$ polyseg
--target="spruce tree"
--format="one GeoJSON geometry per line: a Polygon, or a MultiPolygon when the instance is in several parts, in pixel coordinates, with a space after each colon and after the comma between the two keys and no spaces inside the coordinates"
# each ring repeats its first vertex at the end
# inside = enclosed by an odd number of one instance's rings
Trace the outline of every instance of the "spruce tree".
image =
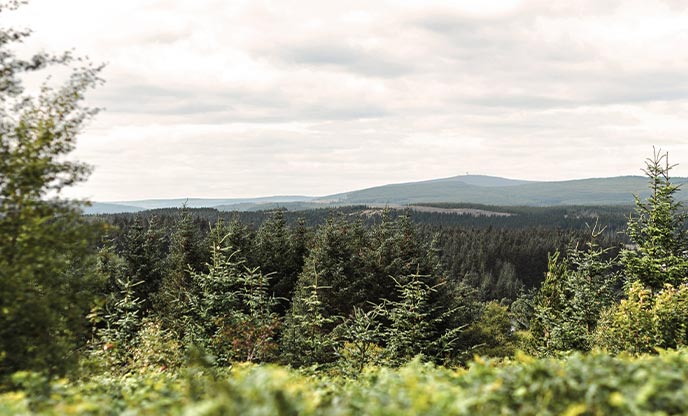
{"type": "Polygon", "coordinates": [[[194,222],[190,213],[185,207],[180,213],[170,240],[170,250],[166,261],[167,269],[162,279],[160,287],[154,301],[157,314],[161,317],[166,328],[172,329],[182,336],[187,332],[180,318],[187,307],[189,290],[192,284],[191,279],[192,270],[201,271],[206,269],[206,251],[198,228],[194,222]]]}
{"type": "Polygon", "coordinates": [[[613,305],[620,280],[614,269],[616,259],[609,258],[608,249],[602,249],[596,244],[595,237],[600,235],[601,231],[593,230],[593,238],[584,251],[576,246],[568,250],[567,255],[562,258],[558,252],[549,257],[549,268],[546,278],[534,299],[530,328],[535,349],[539,353],[545,355],[572,350],[587,351],[592,348],[594,336],[598,321],[603,311],[613,305]]]}
{"type": "Polygon", "coordinates": [[[635,248],[622,251],[621,261],[625,269],[627,278],[631,281],[639,280],[645,287],[655,291],[659,290],[667,283],[675,286],[686,282],[688,278],[688,235],[686,229],[688,217],[681,204],[675,197],[680,188],[671,182],[670,171],[675,165],[670,165],[668,153],[664,153],[655,150],[652,159],[647,159],[644,171],[648,177],[651,194],[647,200],[643,202],[637,195],[635,214],[629,217],[627,233],[635,248]]]}

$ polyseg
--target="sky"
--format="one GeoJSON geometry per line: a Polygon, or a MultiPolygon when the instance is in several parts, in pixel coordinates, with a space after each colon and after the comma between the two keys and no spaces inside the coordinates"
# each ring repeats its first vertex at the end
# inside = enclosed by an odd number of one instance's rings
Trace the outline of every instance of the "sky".
{"type": "Polygon", "coordinates": [[[107,66],[102,75],[107,83],[89,95],[87,104],[104,109],[81,134],[74,157],[95,167],[89,181],[69,191],[68,195],[104,201],[183,197],[231,198],[276,195],[325,195],[384,184],[472,174],[535,180],[557,180],[639,174],[654,145],[668,151],[676,176],[688,176],[688,0],[484,0],[438,1],[420,0],[368,1],[154,0],[31,0],[30,4],[2,17],[1,26],[30,27],[35,32],[22,49],[52,51],[73,50],[107,66]]]}

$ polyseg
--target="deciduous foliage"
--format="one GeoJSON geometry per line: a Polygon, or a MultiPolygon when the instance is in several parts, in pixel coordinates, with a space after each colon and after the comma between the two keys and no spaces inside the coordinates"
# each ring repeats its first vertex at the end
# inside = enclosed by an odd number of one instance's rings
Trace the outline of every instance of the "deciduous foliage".
{"type": "MultiPolygon", "coordinates": [[[[74,148],[78,132],[96,112],[81,105],[87,91],[100,83],[99,68],[66,54],[56,56],[42,53],[23,60],[14,54],[14,47],[29,36],[30,30],[4,29],[0,30],[0,376],[19,369],[59,372],[64,370],[75,347],[84,340],[85,316],[93,290],[90,281],[92,262],[89,252],[90,228],[81,216],[79,202],[61,198],[61,190],[85,179],[90,170],[86,165],[69,160],[67,156],[74,148]],[[63,83],[45,81],[36,95],[27,94],[22,83],[22,75],[60,64],[70,69],[69,74],[63,83]]],[[[0,14],[5,14],[20,2],[0,3],[0,14]]]]}
{"type": "Polygon", "coordinates": [[[660,292],[654,292],[644,287],[640,282],[636,281],[630,285],[626,292],[627,298],[623,300],[605,313],[602,317],[596,335],[596,344],[614,353],[625,351],[636,353],[654,353],[658,347],[664,349],[682,347],[688,345],[688,286],[684,285],[677,287],[667,284],[660,292]]]}

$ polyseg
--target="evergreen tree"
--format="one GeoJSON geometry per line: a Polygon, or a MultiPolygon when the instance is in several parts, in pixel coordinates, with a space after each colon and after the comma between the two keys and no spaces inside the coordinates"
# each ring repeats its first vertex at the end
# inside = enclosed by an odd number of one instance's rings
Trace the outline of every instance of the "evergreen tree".
{"type": "Polygon", "coordinates": [[[272,359],[277,349],[276,336],[279,325],[279,320],[273,309],[276,300],[268,293],[269,277],[265,275],[257,268],[246,268],[244,259],[239,256],[240,252],[226,243],[228,235],[221,234],[225,229],[221,223],[209,233],[213,238],[211,246],[211,262],[206,266],[207,272],[190,271],[190,285],[184,289],[186,302],[181,319],[187,329],[186,339],[196,346],[213,353],[219,364],[227,364],[233,361],[245,361],[260,362],[272,359]]]}
{"type": "Polygon", "coordinates": [[[332,332],[333,325],[340,317],[326,314],[325,306],[321,299],[321,292],[332,288],[318,285],[318,271],[313,271],[314,279],[310,286],[302,287],[293,300],[291,310],[286,319],[281,346],[283,359],[286,363],[298,367],[329,363],[335,360],[336,338],[332,332]]]}
{"type": "Polygon", "coordinates": [[[380,309],[375,307],[365,312],[362,308],[355,307],[352,314],[341,324],[337,326],[333,332],[333,336],[337,338],[337,346],[338,366],[343,373],[352,376],[358,376],[366,365],[380,365],[384,363],[384,351],[381,345],[384,335],[382,325],[379,319],[380,309]]]}
{"type": "Polygon", "coordinates": [[[160,289],[155,299],[156,308],[157,312],[162,319],[166,327],[175,330],[181,335],[185,334],[185,329],[181,319],[188,302],[187,296],[191,287],[191,274],[193,270],[201,271],[205,269],[206,251],[199,230],[187,209],[182,209],[175,225],[175,229],[171,237],[169,254],[166,260],[167,270],[162,279],[160,289]]]}
{"type": "Polygon", "coordinates": [[[625,268],[627,278],[632,281],[638,280],[646,287],[653,290],[660,290],[666,283],[678,285],[688,280],[688,235],[686,229],[687,215],[682,209],[682,205],[674,198],[680,187],[671,183],[670,170],[675,166],[669,165],[668,154],[660,151],[654,151],[653,159],[647,159],[645,172],[649,179],[649,185],[652,193],[645,203],[636,196],[636,213],[629,218],[627,233],[636,248],[623,251],[621,260],[625,268]]]}
{"type": "MultiPolygon", "coordinates": [[[[593,238],[585,251],[575,247],[570,249],[565,258],[561,259],[558,252],[550,257],[550,266],[545,280],[535,298],[533,314],[530,326],[536,350],[543,354],[572,350],[587,351],[592,348],[592,340],[601,313],[613,304],[620,279],[614,271],[614,259],[606,259],[607,251],[598,246],[593,238]]],[[[600,231],[593,230],[594,238],[600,231]]]]}
{"type": "Polygon", "coordinates": [[[123,279],[117,278],[116,283],[119,289],[118,293],[113,293],[105,300],[104,304],[94,307],[88,317],[92,324],[96,326],[96,341],[93,352],[105,354],[107,363],[119,367],[125,366],[131,358],[142,321],[141,309],[143,301],[136,297],[135,287],[143,283],[142,281],[134,282],[129,278],[123,279]]]}
{"type": "Polygon", "coordinates": [[[386,349],[385,354],[389,363],[393,365],[400,365],[407,362],[417,355],[422,355],[429,359],[441,362],[453,358],[455,351],[454,345],[458,340],[460,332],[464,329],[464,325],[447,327],[446,322],[452,320],[455,311],[448,306],[432,302],[432,294],[438,291],[439,285],[431,286],[427,283],[430,277],[417,274],[406,276],[402,281],[394,279],[396,286],[399,300],[393,301],[386,300],[379,307],[380,315],[385,318],[388,322],[384,330],[384,338],[386,342],[386,349]]]}
{"type": "Polygon", "coordinates": [[[164,270],[164,242],[162,233],[157,227],[154,216],[147,227],[142,217],[137,217],[125,235],[123,241],[122,257],[126,261],[127,275],[137,284],[135,289],[136,295],[142,302],[142,308],[144,312],[151,308],[152,298],[157,292],[162,281],[164,270]]]}
{"type": "Polygon", "coordinates": [[[272,275],[270,291],[278,299],[283,300],[281,311],[285,311],[288,301],[293,295],[297,278],[303,267],[303,257],[305,253],[302,246],[303,242],[298,239],[294,241],[291,237],[304,237],[298,235],[292,236],[291,230],[287,226],[283,210],[276,210],[269,219],[260,226],[255,236],[255,258],[262,271],[272,275]],[[292,244],[297,244],[293,248],[292,244]]]}
{"type": "Polygon", "coordinates": [[[647,159],[645,173],[649,178],[651,194],[645,203],[636,196],[636,215],[629,218],[627,234],[635,245],[635,249],[622,251],[621,259],[626,275],[625,299],[605,312],[601,319],[595,338],[597,345],[613,352],[626,351],[637,353],[653,353],[658,348],[675,348],[688,345],[686,326],[688,318],[688,235],[686,231],[687,216],[680,203],[675,200],[675,195],[679,190],[678,186],[672,184],[669,173],[673,166],[669,164],[667,152],[655,151],[652,159],[647,159]]]}
{"type": "MultiPolygon", "coordinates": [[[[317,279],[320,285],[330,288],[321,294],[322,312],[326,317],[339,316],[348,316],[353,310],[353,306],[363,306],[375,298],[371,294],[370,273],[366,262],[368,246],[367,233],[360,222],[350,223],[341,219],[330,218],[324,225],[318,228],[312,246],[301,273],[298,278],[295,297],[306,299],[317,279]]],[[[297,303],[296,308],[301,308],[297,303]]]]}

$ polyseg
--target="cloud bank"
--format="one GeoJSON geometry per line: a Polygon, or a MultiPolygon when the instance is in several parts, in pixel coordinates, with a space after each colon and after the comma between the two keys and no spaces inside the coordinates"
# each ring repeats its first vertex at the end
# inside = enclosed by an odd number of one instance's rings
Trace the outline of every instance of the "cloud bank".
{"type": "Polygon", "coordinates": [[[451,176],[468,172],[524,179],[552,180],[640,173],[640,167],[655,145],[669,150],[672,160],[681,163],[674,174],[688,177],[688,9],[685,2],[665,0],[499,1],[375,1],[326,2],[306,1],[122,0],[115,2],[32,0],[31,4],[14,13],[6,24],[33,27],[34,35],[27,47],[57,50],[72,48],[98,62],[107,62],[106,86],[91,95],[89,103],[106,109],[84,133],[74,156],[96,166],[92,179],[73,193],[100,200],[176,197],[244,197],[280,194],[322,195],[387,183],[451,176]]]}

